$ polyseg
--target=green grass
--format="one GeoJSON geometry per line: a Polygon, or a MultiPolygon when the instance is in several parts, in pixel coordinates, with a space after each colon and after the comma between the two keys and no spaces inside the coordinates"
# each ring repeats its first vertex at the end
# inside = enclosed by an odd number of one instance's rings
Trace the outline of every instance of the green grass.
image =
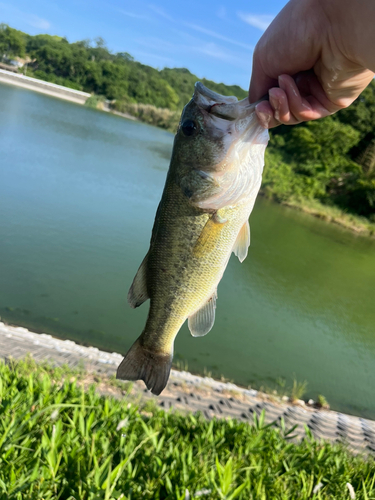
{"type": "Polygon", "coordinates": [[[104,96],[92,95],[86,100],[85,105],[85,106],[96,109],[98,109],[102,110],[104,106],[105,98],[104,96]]]}
{"type": "Polygon", "coordinates": [[[301,400],[305,393],[306,393],[307,385],[307,381],[300,382],[295,379],[293,381],[293,385],[291,391],[291,400],[294,401],[301,400]]]}
{"type": "Polygon", "coordinates": [[[317,402],[318,407],[328,409],[330,408],[329,404],[327,400],[324,395],[318,395],[316,404],[317,402]]]}
{"type": "Polygon", "coordinates": [[[364,217],[361,217],[357,215],[346,212],[338,207],[334,206],[325,205],[314,199],[295,199],[291,197],[291,198],[283,202],[287,206],[301,210],[323,220],[337,224],[355,233],[373,237],[375,236],[375,223],[364,217]]]}
{"type": "Polygon", "coordinates": [[[75,371],[38,366],[30,361],[0,366],[0,500],[92,499],[179,499],[194,498],[198,491],[204,499],[241,499],[252,500],[284,499],[350,499],[346,483],[351,483],[358,499],[375,499],[375,465],[372,459],[366,461],[347,452],[343,447],[314,441],[308,433],[303,443],[297,444],[292,441],[293,429],[275,428],[264,424],[264,415],[254,419],[253,426],[231,420],[218,420],[206,421],[202,416],[185,416],[160,410],[152,403],[146,408],[137,406],[126,396],[116,399],[98,395],[94,386],[85,391],[75,378],[85,378],[81,370],[75,371]]]}

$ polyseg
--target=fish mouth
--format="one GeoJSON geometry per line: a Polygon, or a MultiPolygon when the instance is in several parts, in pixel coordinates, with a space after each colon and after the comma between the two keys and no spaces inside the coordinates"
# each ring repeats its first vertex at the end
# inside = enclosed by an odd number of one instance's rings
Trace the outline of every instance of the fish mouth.
{"type": "Polygon", "coordinates": [[[254,103],[250,103],[247,97],[240,101],[234,96],[223,96],[205,87],[201,82],[196,82],[193,96],[193,100],[197,105],[197,106],[210,114],[226,120],[232,121],[249,116],[249,114],[253,113],[257,104],[262,101],[268,99],[268,95],[254,103]]]}
{"type": "Polygon", "coordinates": [[[196,82],[194,92],[193,99],[196,103],[196,104],[204,109],[211,107],[218,104],[231,104],[239,102],[236,96],[224,96],[217,93],[211,90],[206,87],[200,82],[196,82]]]}

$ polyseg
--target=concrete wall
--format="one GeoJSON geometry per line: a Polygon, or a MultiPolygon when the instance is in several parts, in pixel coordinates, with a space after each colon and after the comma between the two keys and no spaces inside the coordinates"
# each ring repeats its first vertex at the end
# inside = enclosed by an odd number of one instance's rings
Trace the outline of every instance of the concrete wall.
{"type": "Polygon", "coordinates": [[[23,75],[0,69],[0,82],[14,85],[46,94],[80,104],[84,104],[90,95],[89,93],[76,90],[70,88],[29,77],[23,75]]]}

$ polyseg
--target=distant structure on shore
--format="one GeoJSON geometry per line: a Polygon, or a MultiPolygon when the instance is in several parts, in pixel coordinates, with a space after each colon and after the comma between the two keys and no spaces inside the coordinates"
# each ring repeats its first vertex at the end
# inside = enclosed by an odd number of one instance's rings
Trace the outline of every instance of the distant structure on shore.
{"type": "Polygon", "coordinates": [[[19,72],[17,71],[18,67],[23,67],[21,66],[17,66],[13,64],[12,65],[10,61],[9,63],[0,62],[0,69],[1,69],[12,72],[17,73],[19,72]]]}
{"type": "Polygon", "coordinates": [[[92,95],[89,93],[73,89],[52,83],[34,78],[17,73],[18,65],[11,66],[4,63],[0,63],[0,83],[10,84],[49,95],[55,97],[63,99],[80,104],[85,104],[86,100],[92,95]]]}

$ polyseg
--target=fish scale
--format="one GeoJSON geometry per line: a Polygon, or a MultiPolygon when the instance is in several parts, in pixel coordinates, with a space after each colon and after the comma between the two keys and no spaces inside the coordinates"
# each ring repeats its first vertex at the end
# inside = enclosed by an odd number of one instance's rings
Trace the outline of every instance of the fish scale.
{"type": "Polygon", "coordinates": [[[248,220],[260,186],[265,146],[269,135],[258,123],[254,109],[246,99],[234,104],[233,99],[216,94],[197,83],[193,98],[184,109],[174,143],[171,162],[162,197],[156,214],[149,250],[137,273],[129,292],[128,299],[131,306],[137,307],[150,298],[150,309],[144,330],[126,355],[117,372],[117,377],[126,380],[143,380],[154,394],[160,394],[167,383],[173,356],[174,339],[186,319],[193,337],[205,335],[213,326],[215,315],[217,288],[233,251],[241,261],[246,257],[250,238],[248,220]],[[221,105],[213,107],[213,100],[221,105]]]}

